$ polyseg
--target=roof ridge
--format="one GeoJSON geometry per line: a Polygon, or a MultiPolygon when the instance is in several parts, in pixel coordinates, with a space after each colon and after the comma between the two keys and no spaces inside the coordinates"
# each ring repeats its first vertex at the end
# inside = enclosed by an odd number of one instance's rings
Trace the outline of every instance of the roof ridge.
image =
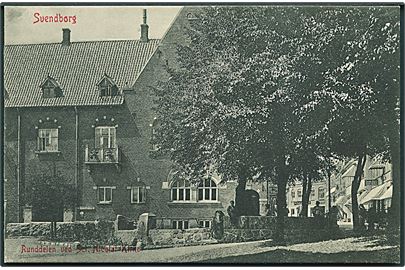
{"type": "MultiPolygon", "coordinates": [[[[135,41],[141,42],[141,40],[139,39],[113,39],[111,40],[97,40],[79,41],[73,41],[69,44],[86,43],[93,43],[112,42],[128,42],[132,41],[137,42],[135,41]]],[[[4,47],[15,46],[24,46],[43,45],[57,45],[62,43],[60,42],[50,42],[48,43],[35,43],[17,44],[5,44],[4,47]]],[[[149,41],[159,41],[162,39],[149,39],[149,41]]]]}

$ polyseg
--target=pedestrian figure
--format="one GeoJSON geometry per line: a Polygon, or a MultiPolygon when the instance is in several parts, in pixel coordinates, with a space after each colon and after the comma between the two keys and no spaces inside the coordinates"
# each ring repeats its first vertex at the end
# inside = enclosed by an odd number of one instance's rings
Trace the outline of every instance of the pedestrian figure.
{"type": "Polygon", "coordinates": [[[223,238],[224,232],[223,218],[224,214],[222,211],[218,210],[215,213],[215,215],[212,224],[211,233],[213,238],[218,240],[223,238]]]}
{"type": "Polygon", "coordinates": [[[231,226],[236,228],[238,225],[238,218],[236,210],[233,199],[231,202],[230,200],[230,204],[227,209],[228,216],[230,217],[231,226]]]}
{"type": "Polygon", "coordinates": [[[367,214],[368,231],[371,232],[373,232],[375,228],[376,218],[376,209],[373,205],[372,207],[368,209],[367,214]]]}
{"type": "Polygon", "coordinates": [[[322,223],[323,215],[324,214],[321,207],[320,206],[320,202],[318,201],[316,201],[316,205],[313,209],[313,216],[316,224],[318,228],[320,228],[322,223]]]}
{"type": "Polygon", "coordinates": [[[367,211],[362,203],[361,205],[360,203],[359,210],[359,225],[360,231],[365,231],[366,228],[365,225],[366,220],[367,216],[367,211]]]}

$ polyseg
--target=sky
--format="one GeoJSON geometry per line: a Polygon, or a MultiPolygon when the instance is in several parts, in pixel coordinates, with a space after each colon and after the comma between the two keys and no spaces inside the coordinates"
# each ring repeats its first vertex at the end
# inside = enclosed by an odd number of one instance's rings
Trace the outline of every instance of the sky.
{"type": "MultiPolygon", "coordinates": [[[[143,11],[143,7],[138,6],[110,7],[103,6],[91,7],[82,6],[80,7],[51,7],[39,6],[15,7],[5,6],[5,44],[21,44],[44,43],[61,42],[62,36],[62,28],[69,28],[71,31],[71,41],[117,40],[124,39],[139,39],[140,35],[140,24],[142,23],[143,11]],[[34,23],[41,16],[59,16],[58,14],[65,16],[76,16],[76,24],[71,18],[70,22],[40,22],[34,23]]],[[[181,8],[180,6],[152,7],[145,7],[147,10],[147,22],[149,26],[149,38],[161,38],[164,34],[181,8]]]]}

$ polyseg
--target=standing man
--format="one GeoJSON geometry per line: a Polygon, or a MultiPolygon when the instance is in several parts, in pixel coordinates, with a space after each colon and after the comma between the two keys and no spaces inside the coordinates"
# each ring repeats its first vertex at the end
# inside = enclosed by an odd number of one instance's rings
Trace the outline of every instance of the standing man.
{"type": "Polygon", "coordinates": [[[318,201],[316,201],[316,205],[313,209],[313,214],[315,221],[315,222],[317,225],[319,229],[321,226],[322,221],[323,217],[323,210],[320,206],[320,202],[318,201]]]}
{"type": "Polygon", "coordinates": [[[231,225],[236,228],[238,224],[238,217],[236,212],[235,203],[233,200],[229,202],[231,203],[230,204],[227,209],[228,216],[230,217],[231,225]]]}

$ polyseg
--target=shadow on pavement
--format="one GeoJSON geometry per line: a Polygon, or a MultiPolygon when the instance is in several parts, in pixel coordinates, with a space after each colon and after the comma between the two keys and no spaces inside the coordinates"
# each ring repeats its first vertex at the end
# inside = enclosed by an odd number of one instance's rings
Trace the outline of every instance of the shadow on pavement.
{"type": "Polygon", "coordinates": [[[217,264],[226,263],[251,264],[267,264],[271,263],[275,264],[280,263],[338,263],[342,264],[349,263],[373,263],[396,264],[400,264],[400,259],[399,248],[390,248],[390,249],[367,251],[355,251],[335,253],[328,254],[322,253],[317,253],[294,251],[279,249],[272,251],[250,255],[245,255],[232,257],[218,258],[220,259],[201,261],[197,263],[213,263],[217,264]]]}

